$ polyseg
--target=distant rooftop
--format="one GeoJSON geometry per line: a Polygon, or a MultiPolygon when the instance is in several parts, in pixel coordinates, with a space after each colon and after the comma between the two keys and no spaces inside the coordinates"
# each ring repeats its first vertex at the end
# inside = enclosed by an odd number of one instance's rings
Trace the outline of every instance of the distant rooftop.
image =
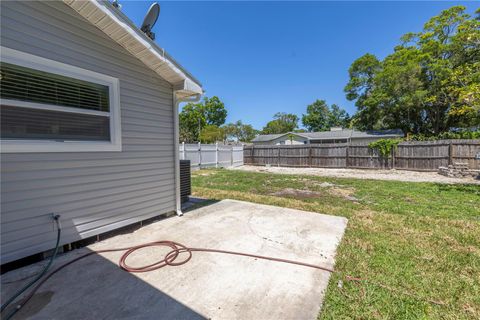
{"type": "Polygon", "coordinates": [[[293,134],[302,137],[304,137],[310,140],[327,140],[336,139],[369,138],[373,137],[392,138],[403,137],[403,133],[400,129],[380,130],[363,131],[359,131],[352,129],[343,129],[335,127],[329,131],[317,132],[304,132],[300,133],[294,132],[290,132],[283,134],[277,134],[259,135],[251,141],[256,142],[268,142],[289,134],[293,134]]]}

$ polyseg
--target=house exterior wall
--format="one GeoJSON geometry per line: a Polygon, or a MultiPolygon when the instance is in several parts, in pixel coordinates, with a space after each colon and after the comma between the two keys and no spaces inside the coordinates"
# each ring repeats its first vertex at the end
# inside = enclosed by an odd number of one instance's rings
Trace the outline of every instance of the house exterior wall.
{"type": "Polygon", "coordinates": [[[122,151],[116,152],[5,153],[1,153],[1,264],[53,248],[56,236],[50,213],[60,214],[62,222],[62,245],[175,210],[174,158],[173,119],[173,93],[172,86],[62,2],[50,1],[1,1],[1,45],[13,49],[118,78],[120,83],[120,100],[122,135],[122,151]]]}
{"type": "Polygon", "coordinates": [[[309,142],[312,144],[321,144],[342,143],[346,143],[351,142],[349,143],[366,144],[381,139],[389,139],[392,137],[385,137],[377,136],[379,137],[363,138],[354,138],[356,137],[345,139],[327,139],[317,140],[313,139],[309,142]]]}
{"type": "Polygon", "coordinates": [[[376,141],[380,139],[391,139],[391,137],[384,137],[378,136],[380,137],[364,138],[352,138],[351,141],[353,143],[368,144],[368,143],[376,141]]]}
{"type": "Polygon", "coordinates": [[[312,144],[326,144],[341,143],[345,143],[349,142],[349,139],[345,139],[347,138],[343,139],[323,139],[315,140],[313,139],[309,142],[312,144]]]}
{"type": "Polygon", "coordinates": [[[289,136],[282,136],[273,140],[264,142],[253,142],[255,146],[256,145],[298,145],[308,143],[308,140],[309,139],[294,135],[291,140],[289,136]]]}

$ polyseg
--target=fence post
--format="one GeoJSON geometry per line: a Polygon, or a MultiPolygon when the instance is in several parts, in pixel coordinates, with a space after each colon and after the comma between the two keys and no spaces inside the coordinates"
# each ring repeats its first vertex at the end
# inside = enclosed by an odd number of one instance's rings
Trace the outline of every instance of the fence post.
{"type": "Polygon", "coordinates": [[[312,145],[313,144],[309,143],[309,167],[312,167],[312,145]]]}
{"type": "Polygon", "coordinates": [[[448,158],[449,156],[448,163],[449,165],[453,165],[453,145],[451,140],[449,143],[448,158]]]}
{"type": "Polygon", "coordinates": [[[346,159],[345,168],[348,168],[349,164],[348,166],[349,162],[349,149],[350,145],[349,142],[346,146],[346,159]]]}
{"type": "Polygon", "coordinates": [[[250,159],[250,163],[249,164],[253,165],[255,164],[254,149],[254,144],[252,144],[251,151],[250,159]]]}
{"type": "Polygon", "coordinates": [[[215,167],[218,168],[218,158],[219,160],[218,155],[219,150],[218,147],[218,142],[216,142],[215,145],[215,167]]]}
{"type": "Polygon", "coordinates": [[[277,154],[278,152],[277,166],[280,167],[280,145],[278,145],[278,147],[277,154]]]}
{"type": "Polygon", "coordinates": [[[246,164],[244,163],[245,157],[244,158],[245,150],[245,145],[243,142],[241,145],[241,152],[242,156],[241,165],[242,165],[246,164]]]}
{"type": "Polygon", "coordinates": [[[183,140],[181,147],[182,146],[181,160],[185,160],[186,156],[185,143],[183,140]]]}
{"type": "Polygon", "coordinates": [[[231,166],[229,167],[233,167],[234,161],[234,154],[233,156],[234,152],[234,145],[229,146],[231,147],[230,158],[231,162],[231,166]]]}
{"type": "Polygon", "coordinates": [[[396,147],[393,147],[391,151],[391,158],[392,156],[391,165],[391,169],[395,169],[395,159],[396,147]]]}
{"type": "Polygon", "coordinates": [[[201,163],[202,159],[201,152],[201,142],[198,142],[198,160],[199,170],[201,167],[201,163]]]}

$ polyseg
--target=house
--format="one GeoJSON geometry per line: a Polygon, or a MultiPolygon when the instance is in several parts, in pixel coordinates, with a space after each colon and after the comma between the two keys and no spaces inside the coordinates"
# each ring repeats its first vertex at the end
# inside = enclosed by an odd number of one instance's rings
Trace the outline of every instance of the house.
{"type": "Polygon", "coordinates": [[[203,92],[201,84],[159,46],[142,32],[120,11],[107,1],[88,1],[66,0],[62,1],[1,1],[1,206],[1,264],[6,263],[51,249],[55,245],[56,234],[53,226],[52,213],[61,214],[62,230],[62,245],[101,234],[134,223],[173,212],[181,215],[180,204],[178,146],[178,104],[183,101],[197,101],[203,92]]]}
{"type": "Polygon", "coordinates": [[[332,143],[369,143],[378,139],[395,138],[403,137],[403,133],[400,129],[388,130],[368,131],[364,132],[351,129],[345,129],[334,127],[330,131],[320,132],[309,132],[301,133],[291,132],[283,134],[279,134],[259,135],[254,139],[252,141],[254,145],[283,145],[332,143]]]}

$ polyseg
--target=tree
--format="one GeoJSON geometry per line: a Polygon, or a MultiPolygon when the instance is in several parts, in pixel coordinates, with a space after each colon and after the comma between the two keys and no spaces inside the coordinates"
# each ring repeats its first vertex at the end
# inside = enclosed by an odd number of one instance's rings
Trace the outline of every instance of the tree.
{"type": "Polygon", "coordinates": [[[401,128],[405,133],[409,132],[430,135],[441,133],[454,128],[478,125],[480,120],[480,21],[465,13],[465,7],[455,6],[430,19],[425,25],[422,32],[405,34],[401,39],[401,43],[382,62],[368,53],[354,62],[349,70],[350,80],[345,89],[348,100],[356,100],[357,112],[352,122],[355,127],[362,129],[401,128]]]}
{"type": "Polygon", "coordinates": [[[353,122],[356,127],[361,130],[367,130],[376,128],[380,120],[380,115],[374,110],[378,107],[376,103],[371,103],[372,92],[374,89],[374,81],[377,74],[381,69],[381,63],[373,54],[366,54],[353,62],[349,69],[349,73],[350,79],[344,90],[346,94],[347,99],[351,101],[356,100],[355,104],[357,108],[357,112],[353,118],[353,122]]]}
{"type": "Polygon", "coordinates": [[[334,127],[340,127],[344,128],[349,126],[350,121],[350,117],[348,113],[343,109],[339,106],[335,104],[330,105],[329,124],[329,128],[334,127]]]}
{"type": "Polygon", "coordinates": [[[247,124],[243,124],[241,120],[236,121],[238,122],[228,124],[223,127],[227,138],[233,139],[239,142],[251,142],[259,132],[252,127],[252,126],[247,124]]]}
{"type": "Polygon", "coordinates": [[[194,142],[199,141],[199,135],[202,128],[206,126],[206,118],[203,112],[203,108],[201,104],[196,104],[190,103],[185,105],[179,115],[179,125],[180,137],[181,141],[188,142],[194,142]]]}
{"type": "Polygon", "coordinates": [[[325,100],[316,100],[315,102],[307,106],[307,114],[302,115],[302,124],[310,131],[323,131],[327,130],[329,118],[329,112],[330,114],[329,108],[325,100]]]}
{"type": "Polygon", "coordinates": [[[205,97],[203,101],[203,108],[205,113],[206,123],[209,125],[214,125],[219,127],[224,124],[227,116],[227,111],[224,106],[224,103],[220,101],[220,100],[216,95],[211,98],[205,97]]]}
{"type": "Polygon", "coordinates": [[[202,130],[200,134],[200,142],[205,143],[214,143],[219,141],[223,141],[225,137],[225,133],[223,129],[215,125],[206,125],[202,130]]]}
{"type": "Polygon", "coordinates": [[[325,100],[316,100],[315,102],[307,106],[307,113],[302,116],[302,124],[310,131],[326,131],[333,127],[347,127],[350,120],[348,113],[337,105],[333,104],[329,107],[325,100]]]}
{"type": "Polygon", "coordinates": [[[449,83],[445,84],[447,91],[458,97],[457,103],[453,104],[448,113],[450,121],[461,127],[472,127],[478,125],[479,121],[480,103],[480,62],[477,62],[471,65],[458,68],[452,72],[449,83]]]}
{"type": "Polygon", "coordinates": [[[295,130],[298,126],[298,116],[294,114],[291,114],[279,112],[274,115],[274,120],[268,122],[266,126],[262,130],[262,134],[278,134],[290,132],[295,130]]]}
{"type": "Polygon", "coordinates": [[[224,124],[227,114],[224,104],[218,97],[215,96],[211,98],[205,97],[201,103],[192,104],[192,103],[185,105],[179,115],[179,121],[180,141],[193,142],[199,141],[201,132],[207,125],[212,125],[218,127],[224,124]]]}
{"type": "Polygon", "coordinates": [[[182,142],[194,142],[199,140],[195,138],[194,133],[184,126],[180,126],[179,129],[179,141],[182,142]]]}

